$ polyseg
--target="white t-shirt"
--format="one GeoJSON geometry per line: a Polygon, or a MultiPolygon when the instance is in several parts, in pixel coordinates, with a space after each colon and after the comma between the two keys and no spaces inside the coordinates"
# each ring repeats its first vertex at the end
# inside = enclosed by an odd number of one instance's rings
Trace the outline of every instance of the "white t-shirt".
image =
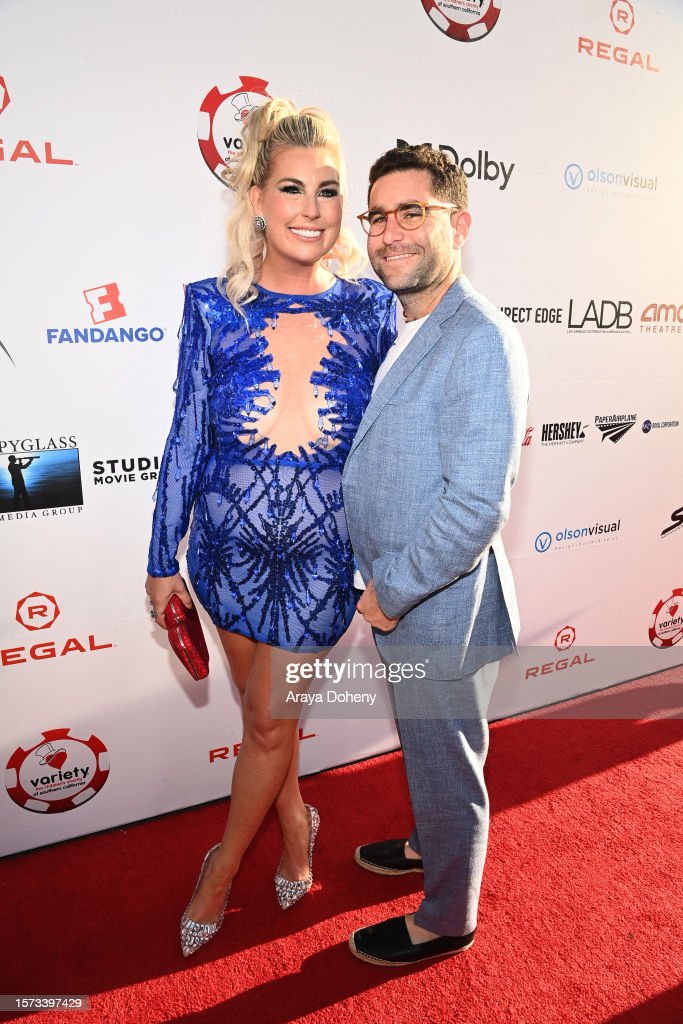
{"type": "MultiPolygon", "coordinates": [[[[372,394],[374,394],[383,379],[417,332],[427,319],[429,315],[408,322],[401,314],[398,321],[398,330],[396,338],[380,366],[374,381],[372,394]]],[[[358,589],[365,589],[365,584],[358,568],[356,567],[354,575],[353,585],[358,589]]]]}

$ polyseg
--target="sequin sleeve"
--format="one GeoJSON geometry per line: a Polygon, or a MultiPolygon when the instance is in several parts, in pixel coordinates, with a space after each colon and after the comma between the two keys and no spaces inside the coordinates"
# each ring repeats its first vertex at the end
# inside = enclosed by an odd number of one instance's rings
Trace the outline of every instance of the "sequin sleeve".
{"type": "Polygon", "coordinates": [[[147,572],[152,576],[171,576],[178,572],[177,548],[187,530],[192,509],[197,496],[209,451],[208,383],[210,372],[208,348],[209,330],[202,316],[192,284],[186,287],[183,317],[179,333],[180,346],[177,377],[173,387],[176,395],[174,416],[165,447],[159,474],[147,572]]]}

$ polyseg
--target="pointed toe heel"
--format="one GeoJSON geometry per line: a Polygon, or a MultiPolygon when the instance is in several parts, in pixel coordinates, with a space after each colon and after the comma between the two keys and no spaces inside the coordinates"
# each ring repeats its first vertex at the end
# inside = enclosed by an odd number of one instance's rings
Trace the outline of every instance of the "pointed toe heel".
{"type": "Polygon", "coordinates": [[[313,882],[312,863],[313,851],[320,824],[320,817],[316,808],[305,804],[309,817],[309,845],[308,849],[309,867],[308,878],[300,880],[290,880],[281,875],[279,867],[274,879],[277,900],[282,910],[287,910],[300,900],[311,888],[313,882]]]}
{"type": "Polygon", "coordinates": [[[192,920],[188,914],[189,908],[204,878],[211,855],[219,848],[220,844],[216,844],[207,853],[204,858],[198,879],[191,898],[182,916],[180,924],[180,940],[183,956],[188,957],[204,946],[214,937],[221,928],[230,893],[230,886],[226,894],[225,900],[216,921],[204,924],[192,920]]]}

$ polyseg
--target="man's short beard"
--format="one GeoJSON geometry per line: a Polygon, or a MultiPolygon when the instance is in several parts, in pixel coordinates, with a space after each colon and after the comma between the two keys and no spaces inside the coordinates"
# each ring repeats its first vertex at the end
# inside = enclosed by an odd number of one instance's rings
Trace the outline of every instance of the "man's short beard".
{"type": "MultiPolygon", "coordinates": [[[[411,276],[391,289],[397,296],[419,293],[430,289],[440,282],[446,275],[447,269],[440,273],[439,259],[436,254],[432,253],[424,256],[419,266],[415,268],[411,276]]],[[[379,266],[375,266],[371,259],[373,268],[382,282],[390,288],[382,272],[383,256],[378,259],[379,266]]]]}

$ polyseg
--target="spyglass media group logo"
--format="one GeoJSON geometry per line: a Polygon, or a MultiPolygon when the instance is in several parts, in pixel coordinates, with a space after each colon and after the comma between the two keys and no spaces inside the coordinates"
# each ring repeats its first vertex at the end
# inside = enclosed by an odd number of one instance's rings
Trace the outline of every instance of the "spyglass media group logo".
{"type": "Polygon", "coordinates": [[[81,511],[83,497],[79,451],[75,435],[45,438],[33,437],[0,440],[0,522],[15,521],[70,514],[81,511]]]}
{"type": "Polygon", "coordinates": [[[105,326],[111,322],[125,318],[128,314],[116,282],[110,282],[105,284],[84,289],[83,296],[93,326],[51,327],[46,329],[46,340],[49,345],[104,344],[112,343],[116,344],[158,342],[164,340],[165,332],[161,326],[139,326],[135,325],[115,326],[105,326]]]}
{"type": "Polygon", "coordinates": [[[77,808],[97,795],[107,781],[110,766],[108,750],[100,738],[94,735],[85,740],[72,735],[69,728],[57,728],[43,732],[38,742],[26,749],[18,747],[8,760],[5,771],[5,783],[8,794],[15,804],[28,811],[44,814],[60,813],[77,808]]]}
{"type": "Polygon", "coordinates": [[[257,77],[241,74],[238,87],[224,91],[215,85],[204,98],[200,107],[197,132],[200,151],[207,166],[218,179],[227,185],[226,168],[239,158],[243,146],[242,129],[246,120],[253,109],[264,104],[271,98],[267,91],[268,81],[257,77]]]}
{"type": "Polygon", "coordinates": [[[422,6],[434,25],[449,38],[462,42],[471,42],[480,40],[486,37],[496,25],[500,15],[502,0],[421,0],[422,6]]]}

